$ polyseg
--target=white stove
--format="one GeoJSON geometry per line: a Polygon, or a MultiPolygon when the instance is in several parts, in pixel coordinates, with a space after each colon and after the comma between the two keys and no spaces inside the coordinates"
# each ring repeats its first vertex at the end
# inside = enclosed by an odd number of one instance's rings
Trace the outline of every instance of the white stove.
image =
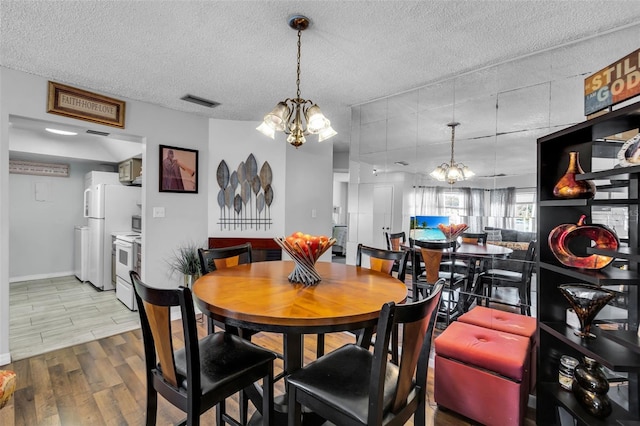
{"type": "Polygon", "coordinates": [[[129,273],[131,270],[135,270],[136,266],[137,254],[135,250],[136,245],[135,242],[140,239],[141,234],[137,232],[128,231],[126,232],[119,232],[112,234],[115,238],[114,247],[115,247],[116,293],[117,298],[130,309],[134,311],[137,310],[137,304],[135,300],[134,292],[129,273]]]}

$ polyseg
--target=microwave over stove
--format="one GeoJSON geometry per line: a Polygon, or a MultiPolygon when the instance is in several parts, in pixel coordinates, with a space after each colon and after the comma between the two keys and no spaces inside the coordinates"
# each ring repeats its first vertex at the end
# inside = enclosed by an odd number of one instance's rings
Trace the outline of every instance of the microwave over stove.
{"type": "Polygon", "coordinates": [[[131,221],[131,227],[132,231],[138,232],[142,232],[142,219],[140,215],[133,215],[131,221]]]}

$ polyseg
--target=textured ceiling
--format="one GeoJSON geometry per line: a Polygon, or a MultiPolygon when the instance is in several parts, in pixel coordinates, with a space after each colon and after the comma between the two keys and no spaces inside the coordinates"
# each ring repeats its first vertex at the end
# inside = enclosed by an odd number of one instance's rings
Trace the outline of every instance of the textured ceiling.
{"type": "Polygon", "coordinates": [[[339,133],[332,141],[336,150],[347,150],[350,134],[350,107],[437,81],[623,27],[640,22],[640,1],[345,1],[33,1],[2,1],[0,5],[0,65],[116,96],[122,96],[220,119],[259,121],[278,101],[295,94],[296,33],[286,23],[290,14],[301,13],[312,19],[312,26],[302,34],[301,95],[318,103],[339,133]],[[179,100],[187,93],[219,102],[220,107],[209,109],[179,100]]]}

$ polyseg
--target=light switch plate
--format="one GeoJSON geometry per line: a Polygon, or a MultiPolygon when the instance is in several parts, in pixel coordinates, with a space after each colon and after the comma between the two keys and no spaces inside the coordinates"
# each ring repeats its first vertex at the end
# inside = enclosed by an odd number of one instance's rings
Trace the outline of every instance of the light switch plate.
{"type": "Polygon", "coordinates": [[[154,207],[153,210],[153,217],[156,218],[160,218],[165,217],[165,208],[163,207],[154,207]]]}

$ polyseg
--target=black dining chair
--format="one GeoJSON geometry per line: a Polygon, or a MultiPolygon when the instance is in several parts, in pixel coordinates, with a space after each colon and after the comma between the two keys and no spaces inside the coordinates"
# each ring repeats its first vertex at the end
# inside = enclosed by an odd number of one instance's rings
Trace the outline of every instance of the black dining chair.
{"type": "MultiPolygon", "coordinates": [[[[467,282],[469,288],[473,288],[476,279],[483,269],[483,262],[477,258],[472,257],[467,259],[457,258],[455,264],[455,269],[457,273],[467,274],[467,282]]],[[[460,235],[462,243],[486,246],[488,234],[485,232],[476,233],[466,232],[460,235]]],[[[446,261],[442,263],[442,268],[446,270],[451,266],[451,261],[446,261]]]]}
{"type": "Polygon", "coordinates": [[[399,251],[401,246],[406,243],[406,236],[405,232],[400,232],[394,233],[384,232],[387,245],[387,250],[399,251]]]}
{"type": "Polygon", "coordinates": [[[362,266],[362,260],[364,256],[369,258],[370,269],[392,275],[394,265],[398,264],[399,268],[397,277],[401,282],[405,282],[406,276],[406,272],[405,272],[407,252],[402,250],[386,250],[368,246],[366,246],[360,243],[357,247],[356,254],[356,266],[362,266]]]}
{"type": "MultiPolygon", "coordinates": [[[[369,269],[385,273],[391,275],[393,270],[393,266],[398,264],[400,268],[397,277],[400,282],[405,283],[405,271],[407,251],[402,251],[386,250],[358,244],[356,254],[356,266],[362,266],[362,261],[363,257],[367,257],[369,261],[369,269]]],[[[399,357],[398,353],[399,347],[399,332],[396,326],[392,331],[390,351],[392,355],[392,362],[397,363],[399,357]]]]}
{"type": "Polygon", "coordinates": [[[201,272],[203,275],[216,269],[225,268],[253,262],[252,261],[252,247],[251,243],[246,243],[227,247],[223,247],[204,249],[200,248],[198,251],[200,262],[201,272]]]}
{"type": "Polygon", "coordinates": [[[435,283],[442,278],[445,282],[441,306],[438,314],[444,318],[445,326],[449,324],[453,318],[462,313],[462,304],[460,300],[460,293],[466,290],[467,279],[469,275],[468,271],[461,273],[455,268],[442,268],[442,260],[448,261],[455,265],[457,258],[455,252],[457,241],[427,241],[415,240],[414,245],[414,266],[423,262],[425,272],[421,274],[414,273],[412,279],[412,292],[415,300],[429,294],[435,283]]]}
{"type": "Polygon", "coordinates": [[[516,306],[520,308],[521,314],[531,316],[531,285],[533,272],[535,264],[536,246],[537,240],[532,240],[529,244],[523,261],[518,262],[519,270],[495,269],[489,269],[480,274],[479,279],[483,295],[488,306],[492,300],[493,288],[515,288],[518,292],[518,304],[512,304],[505,301],[499,301],[500,304],[516,306]]]}
{"type": "MultiPolygon", "coordinates": [[[[202,275],[209,273],[218,269],[228,268],[242,264],[247,264],[252,262],[252,246],[250,242],[238,245],[205,249],[199,248],[198,253],[200,262],[200,266],[202,275]]],[[[213,320],[209,315],[208,320],[208,332],[211,333],[214,331],[214,326],[224,329],[229,328],[224,325],[226,324],[213,320]]],[[[230,331],[240,335],[245,338],[249,338],[255,333],[249,330],[241,330],[235,329],[230,331]]]]}
{"type": "MultiPolygon", "coordinates": [[[[405,274],[412,272],[412,257],[409,252],[410,252],[410,247],[407,246],[407,240],[406,235],[404,231],[400,232],[394,233],[385,232],[385,238],[387,245],[387,250],[402,251],[406,251],[408,253],[405,259],[405,274]]],[[[401,266],[396,262],[394,266],[392,271],[397,273],[401,266]]]]}
{"type": "Polygon", "coordinates": [[[377,337],[373,351],[355,344],[348,344],[314,361],[287,377],[288,403],[288,425],[300,426],[302,406],[335,425],[403,425],[413,416],[415,426],[425,426],[427,372],[437,308],[440,301],[442,286],[441,282],[433,287],[430,297],[412,303],[396,305],[392,302],[383,305],[377,327],[377,337]],[[392,330],[401,323],[403,332],[400,365],[389,362],[387,350],[392,330]]]}
{"type": "Polygon", "coordinates": [[[225,412],[225,399],[237,392],[244,393],[244,389],[262,380],[263,406],[255,407],[261,411],[265,424],[271,424],[273,417],[273,391],[275,354],[237,336],[224,331],[211,334],[199,340],[191,291],[187,288],[167,289],[152,288],[143,283],[136,271],[131,271],[130,276],[133,283],[138,306],[144,345],[147,393],[146,426],[156,425],[158,392],[169,402],[187,414],[186,425],[200,425],[200,415],[216,405],[216,424],[221,425],[223,421],[233,424],[245,424],[245,421],[238,422],[225,412]],[[175,348],[171,324],[171,307],[180,307],[184,348],[175,348]]]}

